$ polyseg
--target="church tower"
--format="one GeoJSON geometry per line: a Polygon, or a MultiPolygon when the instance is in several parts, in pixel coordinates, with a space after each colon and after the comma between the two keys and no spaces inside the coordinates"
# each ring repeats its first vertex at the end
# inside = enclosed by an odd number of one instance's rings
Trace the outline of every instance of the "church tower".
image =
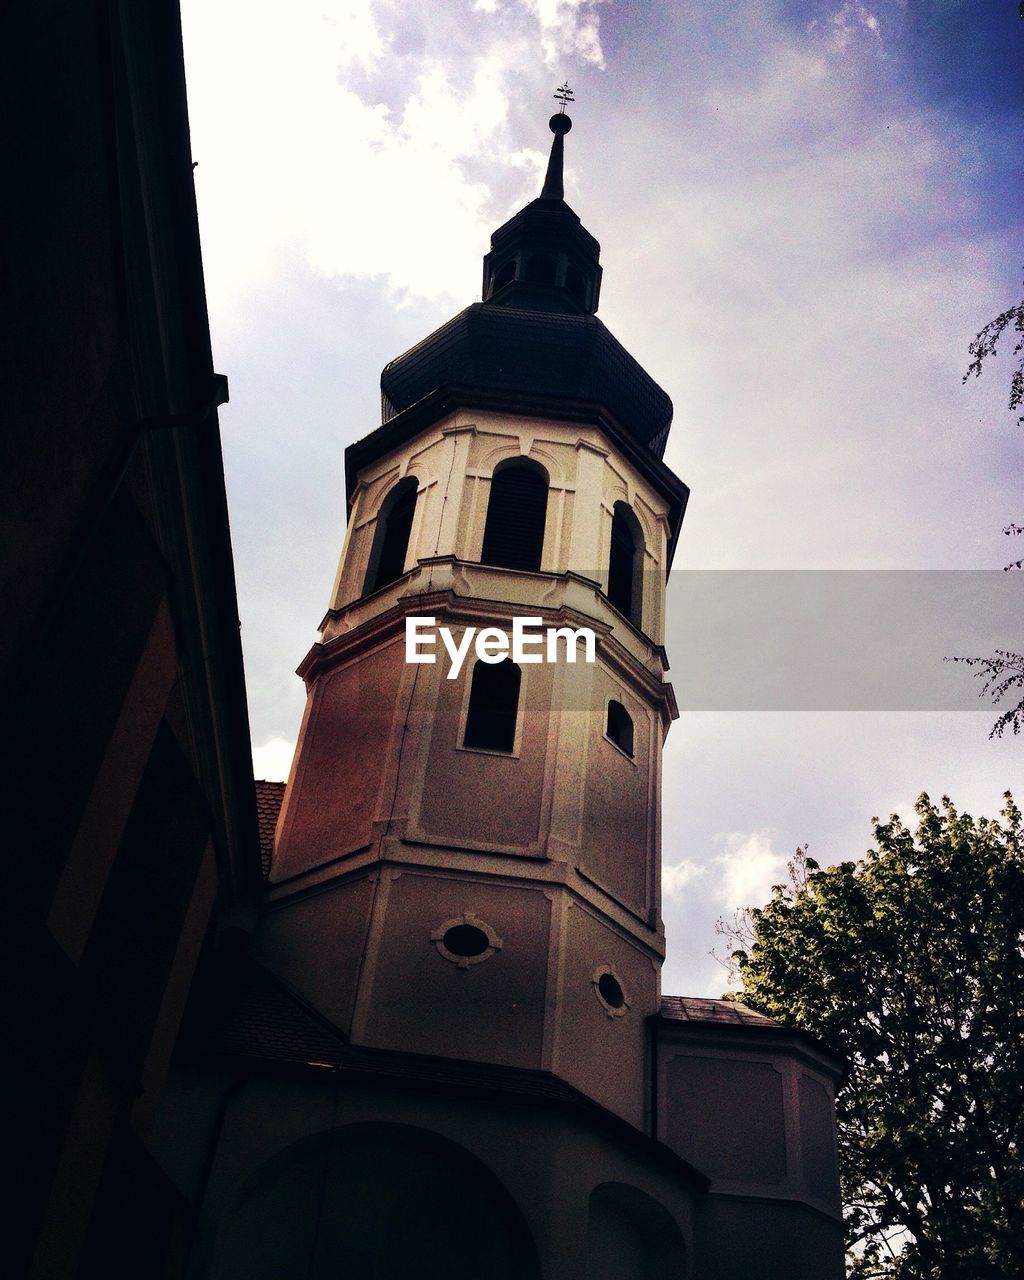
{"type": "Polygon", "coordinates": [[[666,579],[688,492],[661,460],[672,415],[669,398],[596,317],[601,281],[598,245],[563,199],[563,146],[571,125],[564,109],[549,122],[554,138],[542,193],[492,235],[481,298],[382,371],[382,424],[347,450],[350,519],[322,635],[301,664],[308,702],[277,827],[260,918],[248,946],[222,945],[166,1104],[159,1157],[196,1217],[188,1280],[368,1279],[375,1280],[840,1280],[843,1267],[832,1101],[843,1065],[820,1045],[733,1002],[661,995],[660,824],[663,740],[676,713],[663,644],[666,579]]]}
{"type": "Polygon", "coordinates": [[[659,906],[661,754],[675,708],[663,646],[665,580],[688,491],[661,460],[671,418],[671,400],[596,318],[600,288],[599,246],[562,198],[563,141],[572,124],[565,112],[552,116],[553,146],[542,193],[493,234],[483,273],[483,298],[383,369],[382,426],[347,450],[350,522],[321,639],[301,665],[309,698],[273,857],[273,923],[263,937],[265,959],[359,1044],[553,1071],[635,1125],[645,1123],[646,1020],[658,1011],[664,938],[659,906]],[[497,645],[524,618],[537,636],[520,663],[467,656],[457,675],[438,637],[434,664],[407,662],[406,624],[431,617],[459,643],[468,628],[491,629],[497,645]],[[570,642],[581,627],[595,635],[593,662],[570,642]],[[560,628],[552,663],[541,640],[560,628]]]}

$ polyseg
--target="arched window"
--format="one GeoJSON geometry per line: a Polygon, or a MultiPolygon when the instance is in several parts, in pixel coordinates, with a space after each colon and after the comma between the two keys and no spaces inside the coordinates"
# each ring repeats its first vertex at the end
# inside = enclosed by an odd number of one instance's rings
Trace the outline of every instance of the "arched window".
{"type": "Polygon", "coordinates": [[[622,1183],[604,1183],[595,1188],[589,1198],[589,1211],[584,1253],[585,1275],[591,1280],[668,1280],[690,1273],[686,1261],[686,1244],[675,1220],[661,1203],[635,1187],[622,1183]]]}
{"type": "Polygon", "coordinates": [[[492,293],[496,292],[514,280],[516,269],[516,261],[513,259],[504,263],[496,272],[493,280],[492,293]]]}
{"type": "Polygon", "coordinates": [[[385,500],[379,512],[363,592],[366,596],[400,577],[404,572],[417,495],[417,479],[408,477],[398,483],[385,500]]]}
{"type": "Polygon", "coordinates": [[[635,625],[640,626],[642,615],[642,580],[644,541],[638,520],[628,505],[621,501],[614,504],[609,565],[608,596],[611,603],[635,625]]]}
{"type": "Polygon", "coordinates": [[[614,699],[608,702],[606,732],[609,739],[627,755],[632,758],[634,754],[634,727],[632,719],[623,705],[614,699]]]}
{"type": "Polygon", "coordinates": [[[486,564],[535,572],[540,570],[545,528],[548,486],[545,475],[538,465],[526,459],[514,459],[499,465],[493,476],[487,512],[481,561],[486,564]]]}
{"type": "Polygon", "coordinates": [[[566,271],[565,281],[566,287],[571,296],[581,302],[585,302],[586,287],[584,279],[580,272],[576,268],[569,266],[566,271]]]}
{"type": "Polygon", "coordinates": [[[536,283],[550,285],[555,284],[556,266],[554,259],[545,255],[535,254],[528,259],[526,267],[525,278],[528,283],[536,283]]]}
{"type": "Polygon", "coordinates": [[[473,670],[467,718],[463,742],[464,746],[511,753],[514,749],[521,679],[521,669],[508,658],[496,664],[477,661],[473,670]]]}

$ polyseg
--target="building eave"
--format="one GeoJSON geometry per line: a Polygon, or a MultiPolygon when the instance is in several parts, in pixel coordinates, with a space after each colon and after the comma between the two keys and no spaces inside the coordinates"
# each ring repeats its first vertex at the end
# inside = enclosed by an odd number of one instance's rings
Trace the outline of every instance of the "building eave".
{"type": "Polygon", "coordinates": [[[673,1042],[749,1048],[756,1046],[766,1049],[784,1049],[799,1056],[809,1065],[833,1077],[838,1086],[847,1078],[850,1068],[849,1060],[806,1031],[766,1020],[764,1024],[723,1024],[715,1022],[682,1021],[654,1013],[648,1021],[658,1044],[667,1044],[673,1042]]]}

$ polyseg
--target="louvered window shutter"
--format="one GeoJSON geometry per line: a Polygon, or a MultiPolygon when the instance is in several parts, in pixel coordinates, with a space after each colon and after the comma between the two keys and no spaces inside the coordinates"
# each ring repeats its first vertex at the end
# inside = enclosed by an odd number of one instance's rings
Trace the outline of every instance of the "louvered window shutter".
{"type": "Polygon", "coordinates": [[[633,597],[634,569],[636,550],[634,540],[626,520],[620,511],[616,509],[612,523],[608,594],[609,601],[624,615],[632,620],[633,612],[633,597]]]}
{"type": "Polygon", "coordinates": [[[417,481],[410,478],[401,483],[386,511],[382,511],[378,518],[379,524],[375,539],[376,567],[372,559],[364,594],[372,593],[403,575],[417,496],[417,481]]]}
{"type": "Polygon", "coordinates": [[[531,467],[512,464],[497,472],[492,480],[481,559],[486,564],[534,572],[540,570],[545,528],[548,487],[543,476],[531,467]]]}

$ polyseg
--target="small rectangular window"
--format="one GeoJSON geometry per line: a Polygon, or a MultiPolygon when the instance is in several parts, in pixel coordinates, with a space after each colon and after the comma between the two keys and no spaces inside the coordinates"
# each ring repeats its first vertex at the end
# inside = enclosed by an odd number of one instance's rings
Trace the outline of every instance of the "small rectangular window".
{"type": "Polygon", "coordinates": [[[494,665],[477,660],[473,670],[468,711],[463,746],[505,752],[514,751],[521,676],[520,667],[507,659],[494,665]]]}
{"type": "Polygon", "coordinates": [[[609,739],[632,759],[634,755],[634,727],[632,719],[622,704],[615,700],[610,700],[608,704],[606,733],[609,739]]]}

